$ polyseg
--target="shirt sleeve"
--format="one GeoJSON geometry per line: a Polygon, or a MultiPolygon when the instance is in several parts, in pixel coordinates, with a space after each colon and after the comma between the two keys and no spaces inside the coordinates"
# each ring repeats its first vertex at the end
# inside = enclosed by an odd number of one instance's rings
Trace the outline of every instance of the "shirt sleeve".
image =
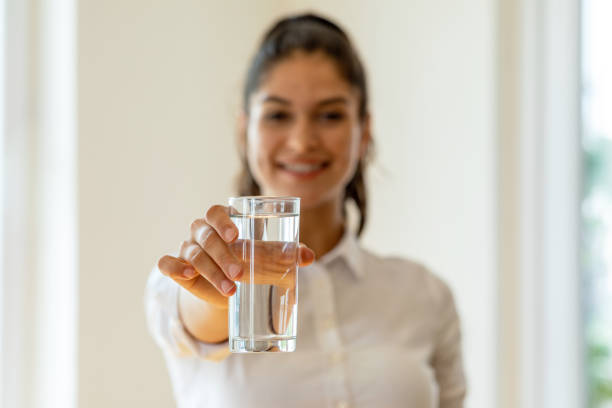
{"type": "Polygon", "coordinates": [[[432,363],[439,389],[439,408],[462,408],[466,391],[466,383],[462,359],[461,344],[460,321],[456,309],[452,293],[444,282],[440,281],[439,292],[437,296],[439,322],[433,355],[432,363]]]}
{"type": "Polygon", "coordinates": [[[192,336],[185,328],[180,319],[178,309],[178,294],[181,287],[171,279],[162,274],[155,265],[148,278],[145,291],[145,309],[148,327],[151,334],[155,341],[165,354],[172,355],[176,357],[187,358],[193,357],[211,361],[221,361],[230,355],[227,341],[216,344],[203,343],[192,336]]]}

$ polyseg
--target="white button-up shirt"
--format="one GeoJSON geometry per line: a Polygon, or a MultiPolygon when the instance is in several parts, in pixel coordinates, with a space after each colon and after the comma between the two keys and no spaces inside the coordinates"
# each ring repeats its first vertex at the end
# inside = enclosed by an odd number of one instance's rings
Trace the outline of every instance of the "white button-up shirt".
{"type": "Polygon", "coordinates": [[[209,407],[380,407],[449,408],[462,407],[466,388],[461,357],[460,324],[451,292],[446,284],[420,264],[405,259],[377,256],[359,246],[353,233],[347,232],[335,248],[310,266],[300,268],[298,276],[298,331],[296,352],[289,353],[230,354],[226,342],[219,344],[206,344],[198,341],[186,331],[178,317],[177,297],[180,286],[154,268],[147,283],[145,302],[149,329],[164,353],[178,406],[182,408],[209,407]]]}

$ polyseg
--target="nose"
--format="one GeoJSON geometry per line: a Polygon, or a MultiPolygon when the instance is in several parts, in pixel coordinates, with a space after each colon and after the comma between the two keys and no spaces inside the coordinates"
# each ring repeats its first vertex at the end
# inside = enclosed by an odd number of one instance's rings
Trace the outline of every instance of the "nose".
{"type": "Polygon", "coordinates": [[[317,130],[313,123],[309,119],[304,117],[299,117],[294,123],[288,133],[286,144],[288,147],[297,152],[304,152],[309,151],[315,148],[319,142],[318,137],[317,130]]]}

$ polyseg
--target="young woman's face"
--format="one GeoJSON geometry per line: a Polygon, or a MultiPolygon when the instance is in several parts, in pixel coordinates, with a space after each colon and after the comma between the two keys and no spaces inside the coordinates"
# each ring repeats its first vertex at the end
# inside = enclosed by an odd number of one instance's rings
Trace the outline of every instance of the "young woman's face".
{"type": "Polygon", "coordinates": [[[245,118],[247,127],[246,153],[249,166],[264,195],[291,196],[302,197],[301,208],[308,209],[329,201],[342,199],[345,186],[352,178],[359,160],[365,153],[369,139],[369,118],[363,120],[358,116],[359,94],[339,73],[333,61],[322,52],[308,53],[299,51],[272,66],[259,87],[251,96],[249,117],[245,118]]]}

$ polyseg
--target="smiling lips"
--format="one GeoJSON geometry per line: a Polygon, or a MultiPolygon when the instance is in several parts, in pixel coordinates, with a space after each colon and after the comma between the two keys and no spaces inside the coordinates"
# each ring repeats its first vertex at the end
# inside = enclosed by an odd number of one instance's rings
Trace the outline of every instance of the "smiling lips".
{"type": "Polygon", "coordinates": [[[310,163],[298,162],[292,163],[277,163],[277,167],[281,170],[286,174],[294,178],[302,180],[310,179],[314,178],[324,171],[329,165],[329,162],[310,163]]]}

